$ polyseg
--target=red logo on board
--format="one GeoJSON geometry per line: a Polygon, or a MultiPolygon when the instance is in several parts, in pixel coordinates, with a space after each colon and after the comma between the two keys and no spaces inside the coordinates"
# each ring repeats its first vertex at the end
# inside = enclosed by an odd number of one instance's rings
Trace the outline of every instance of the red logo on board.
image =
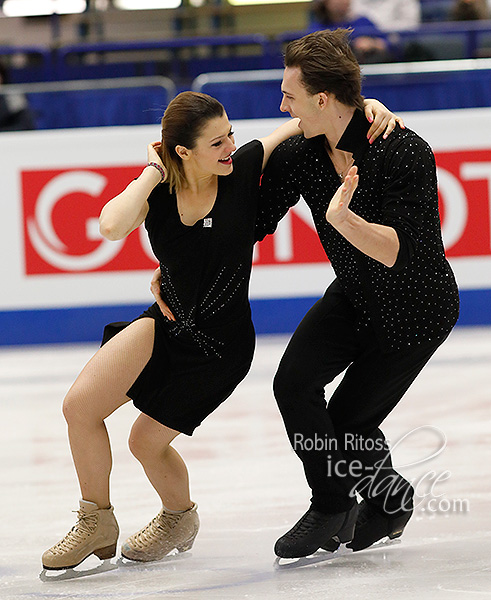
{"type": "MultiPolygon", "coordinates": [[[[25,273],[31,275],[104,271],[125,271],[152,270],[156,264],[143,226],[123,240],[114,243],[103,239],[98,232],[98,217],[103,206],[141,172],[141,166],[130,167],[120,167],[25,171],[21,173],[25,258],[25,273]]],[[[491,255],[490,223],[491,179],[491,149],[474,151],[438,152],[437,157],[442,228],[448,257],[491,255]]],[[[255,265],[325,263],[326,258],[308,212],[303,205],[295,206],[280,224],[276,234],[268,237],[257,247],[255,265]]]]}
{"type": "Polygon", "coordinates": [[[125,240],[118,242],[110,242],[101,237],[98,231],[98,217],[103,206],[141,172],[141,167],[112,167],[110,168],[58,170],[46,171],[29,171],[21,173],[24,218],[25,266],[26,274],[48,274],[74,272],[137,270],[154,268],[156,261],[145,242],[147,234],[135,231],[125,240]]]}

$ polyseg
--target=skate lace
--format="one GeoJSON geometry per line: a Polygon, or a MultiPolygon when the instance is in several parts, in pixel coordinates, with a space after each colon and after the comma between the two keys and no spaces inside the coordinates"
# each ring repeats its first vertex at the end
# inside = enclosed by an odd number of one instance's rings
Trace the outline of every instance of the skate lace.
{"type": "Polygon", "coordinates": [[[298,535],[303,536],[310,534],[313,528],[315,529],[319,526],[320,522],[311,512],[307,512],[300,520],[292,529],[290,533],[298,535]]]}
{"type": "Polygon", "coordinates": [[[373,516],[378,512],[372,508],[367,502],[363,502],[360,507],[357,519],[357,526],[361,526],[366,524],[373,516]]]}
{"type": "Polygon", "coordinates": [[[52,552],[56,554],[63,553],[72,549],[84,541],[96,530],[98,518],[96,513],[87,513],[81,510],[77,511],[72,511],[77,513],[78,519],[74,527],[69,531],[65,537],[52,548],[52,552]]]}
{"type": "Polygon", "coordinates": [[[167,538],[173,528],[178,524],[181,519],[182,515],[165,513],[161,512],[155,517],[141,530],[133,536],[131,541],[134,546],[143,550],[147,549],[150,544],[160,543],[167,538]]]}

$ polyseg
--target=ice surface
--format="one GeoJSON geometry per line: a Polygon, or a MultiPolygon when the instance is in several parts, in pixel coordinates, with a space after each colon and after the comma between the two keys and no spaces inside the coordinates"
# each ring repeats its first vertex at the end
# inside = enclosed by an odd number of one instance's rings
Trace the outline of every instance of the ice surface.
{"type": "MultiPolygon", "coordinates": [[[[67,443],[66,429],[60,409],[63,396],[80,369],[97,347],[90,345],[0,349],[0,482],[0,596],[1,600],[64,599],[130,600],[183,599],[370,599],[464,600],[491,597],[491,329],[456,329],[382,427],[394,447],[395,464],[402,465],[401,472],[416,483],[420,502],[400,544],[291,568],[276,569],[273,542],[301,516],[308,506],[309,494],[299,461],[291,451],[271,391],[271,378],[287,341],[286,337],[260,338],[253,369],[235,393],[191,438],[183,436],[174,443],[187,462],[190,473],[193,499],[198,503],[202,527],[192,551],[149,565],[125,565],[116,570],[70,581],[42,583],[39,579],[41,553],[64,535],[74,523],[79,493],[67,443]]],[[[127,448],[126,438],[137,411],[129,403],[107,420],[113,448],[112,500],[121,529],[121,542],[155,515],[160,506],[140,467],[127,448]]],[[[94,557],[88,560],[87,569],[99,563],[94,557]]]]}

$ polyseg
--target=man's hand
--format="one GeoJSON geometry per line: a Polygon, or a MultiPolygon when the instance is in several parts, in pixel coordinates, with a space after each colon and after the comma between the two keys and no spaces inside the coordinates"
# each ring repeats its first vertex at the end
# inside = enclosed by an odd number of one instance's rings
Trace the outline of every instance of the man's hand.
{"type": "Polygon", "coordinates": [[[161,276],[161,272],[159,267],[154,272],[151,280],[150,289],[161,311],[166,318],[172,321],[176,321],[176,319],[171,311],[167,305],[162,299],[160,294],[161,276]]]}
{"type": "Polygon", "coordinates": [[[350,202],[357,187],[359,178],[356,165],[349,170],[344,182],[338,189],[332,198],[326,213],[326,219],[346,240],[363,253],[390,268],[395,264],[400,247],[398,235],[394,228],[380,224],[367,221],[349,209],[350,202]]]}
{"type": "Polygon", "coordinates": [[[347,220],[349,213],[349,205],[353,195],[358,185],[359,177],[357,173],[358,171],[357,167],[353,166],[349,171],[343,183],[338,189],[331,200],[326,213],[326,218],[329,223],[335,227],[337,227],[347,220]]]}

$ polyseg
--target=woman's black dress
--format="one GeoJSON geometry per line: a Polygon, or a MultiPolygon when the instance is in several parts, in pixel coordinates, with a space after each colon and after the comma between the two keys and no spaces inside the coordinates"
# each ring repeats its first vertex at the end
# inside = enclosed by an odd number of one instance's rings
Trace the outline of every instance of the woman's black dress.
{"type": "MultiPolygon", "coordinates": [[[[218,190],[215,204],[207,216],[190,227],[181,223],[176,198],[166,183],[158,185],[148,198],[149,210],[145,224],[154,253],[159,261],[162,275],[161,294],[176,318],[175,322],[165,318],[156,303],[139,316],[155,318],[155,341],[151,358],[128,392],[137,408],[166,426],[191,436],[197,426],[230,395],[249,370],[254,350],[255,340],[248,295],[263,152],[263,145],[257,139],[240,148],[233,156],[234,170],[229,176],[218,177],[218,190]]],[[[105,329],[105,341],[120,330],[122,324],[112,324],[105,329]]]]}

